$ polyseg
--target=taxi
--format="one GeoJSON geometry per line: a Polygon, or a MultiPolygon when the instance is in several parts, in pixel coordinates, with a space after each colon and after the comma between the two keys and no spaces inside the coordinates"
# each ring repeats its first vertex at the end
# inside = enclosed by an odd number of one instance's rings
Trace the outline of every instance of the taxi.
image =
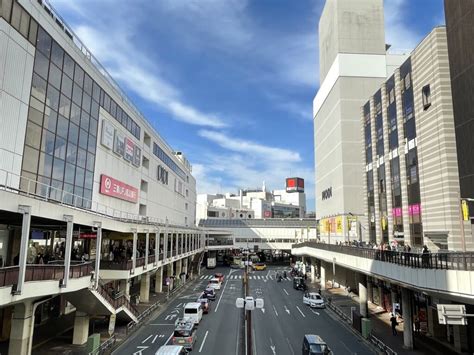
{"type": "Polygon", "coordinates": [[[253,269],[256,271],[262,271],[266,270],[266,264],[264,263],[254,263],[253,265],[253,269]]]}

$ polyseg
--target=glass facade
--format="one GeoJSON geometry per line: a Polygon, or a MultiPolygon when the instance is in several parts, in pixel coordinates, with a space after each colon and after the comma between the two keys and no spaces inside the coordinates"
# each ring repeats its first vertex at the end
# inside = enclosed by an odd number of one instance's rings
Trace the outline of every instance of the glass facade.
{"type": "MultiPolygon", "coordinates": [[[[369,239],[372,243],[376,241],[375,216],[375,205],[374,188],[373,169],[371,169],[366,172],[367,189],[368,209],[369,233],[369,239]]],[[[368,165],[373,162],[372,153],[372,140],[371,131],[370,108],[370,102],[367,102],[364,106],[364,136],[365,146],[366,164],[368,165]]]]}
{"type": "Polygon", "coordinates": [[[164,163],[174,172],[181,178],[185,181],[187,177],[185,172],[170,158],[162,148],[155,143],[153,145],[153,151],[154,155],[160,159],[164,163]]]}
{"type": "Polygon", "coordinates": [[[423,244],[422,229],[420,197],[420,192],[417,149],[416,145],[412,143],[416,136],[416,129],[414,109],[414,102],[411,72],[411,61],[409,58],[400,68],[401,85],[402,107],[404,135],[408,145],[408,152],[405,156],[406,160],[407,190],[409,216],[411,240],[412,245],[419,246],[423,244]]]}

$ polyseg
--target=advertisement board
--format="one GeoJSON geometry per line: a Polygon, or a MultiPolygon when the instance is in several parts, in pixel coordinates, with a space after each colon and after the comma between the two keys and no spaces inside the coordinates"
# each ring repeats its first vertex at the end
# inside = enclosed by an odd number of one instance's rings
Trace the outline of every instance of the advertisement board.
{"type": "Polygon", "coordinates": [[[133,158],[132,164],[135,166],[139,167],[141,164],[141,150],[138,146],[134,145],[133,158]]]}
{"type": "Polygon", "coordinates": [[[112,149],[113,148],[114,140],[114,135],[115,131],[114,127],[109,121],[105,120],[102,121],[101,143],[101,144],[108,149],[112,149]]]}
{"type": "Polygon", "coordinates": [[[118,130],[115,135],[113,150],[114,152],[115,153],[122,157],[124,156],[125,150],[125,141],[124,143],[125,136],[121,133],[118,130]]]}
{"type": "Polygon", "coordinates": [[[130,162],[132,162],[134,158],[134,148],[135,146],[132,140],[127,137],[126,136],[124,142],[125,146],[124,159],[130,162]]]}
{"type": "Polygon", "coordinates": [[[127,201],[135,203],[138,201],[138,189],[106,175],[102,174],[101,176],[100,191],[101,194],[116,198],[127,201]]]}
{"type": "Polygon", "coordinates": [[[337,218],[336,216],[336,233],[342,235],[343,231],[343,218],[342,216],[338,216],[337,218]]]}
{"type": "Polygon", "coordinates": [[[286,192],[304,192],[304,179],[296,177],[292,178],[287,178],[286,181],[286,192]]]}

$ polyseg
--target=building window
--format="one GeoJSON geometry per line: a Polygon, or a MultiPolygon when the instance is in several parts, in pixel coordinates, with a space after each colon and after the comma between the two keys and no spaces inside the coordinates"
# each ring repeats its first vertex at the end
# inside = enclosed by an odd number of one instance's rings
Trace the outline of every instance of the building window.
{"type": "Polygon", "coordinates": [[[189,197],[189,191],[190,190],[186,189],[186,197],[189,197]]]}
{"type": "Polygon", "coordinates": [[[149,169],[149,159],[147,157],[143,156],[142,163],[143,166],[147,169],[149,169]]]}
{"type": "Polygon", "coordinates": [[[430,84],[426,85],[422,88],[422,95],[423,109],[426,110],[431,106],[431,97],[430,84]]]}
{"type": "Polygon", "coordinates": [[[185,203],[185,209],[187,212],[188,208],[188,203],[185,203]]]}
{"type": "Polygon", "coordinates": [[[141,180],[141,191],[146,192],[148,191],[148,182],[144,180],[141,180]]]}
{"type": "Polygon", "coordinates": [[[151,145],[151,139],[150,135],[145,132],[144,133],[144,140],[145,146],[146,144],[149,148],[151,145]]]}
{"type": "Polygon", "coordinates": [[[391,103],[395,102],[395,91],[393,87],[389,92],[389,104],[393,104],[391,103]]]}

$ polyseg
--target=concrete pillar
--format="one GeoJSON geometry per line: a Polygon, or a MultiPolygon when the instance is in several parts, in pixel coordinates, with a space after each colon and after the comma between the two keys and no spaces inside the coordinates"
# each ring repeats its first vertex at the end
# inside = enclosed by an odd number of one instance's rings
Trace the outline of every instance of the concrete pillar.
{"type": "Polygon", "coordinates": [[[34,309],[33,304],[30,300],[26,302],[15,305],[11,321],[11,329],[8,354],[10,355],[27,354],[31,354],[31,347],[34,325],[34,309]]]}
{"type": "Polygon", "coordinates": [[[402,287],[402,303],[403,325],[403,329],[404,347],[407,349],[413,349],[413,323],[412,306],[413,294],[411,290],[402,287]]]}
{"type": "Polygon", "coordinates": [[[189,278],[192,279],[193,279],[193,273],[194,271],[192,265],[192,257],[188,257],[188,270],[189,278]]]}
{"type": "Polygon", "coordinates": [[[446,326],[439,324],[438,316],[437,314],[437,310],[433,309],[432,307],[428,307],[427,311],[428,331],[429,335],[433,337],[438,339],[442,339],[446,337],[446,326]]]}
{"type": "Polygon", "coordinates": [[[169,238],[168,234],[168,230],[166,227],[164,231],[163,251],[164,255],[163,256],[163,260],[167,259],[168,251],[168,242],[169,238]]]}
{"type": "Polygon", "coordinates": [[[149,233],[147,229],[145,232],[145,259],[144,268],[146,271],[148,263],[149,249],[149,233]]]}
{"type": "Polygon", "coordinates": [[[96,246],[96,257],[95,262],[94,283],[96,290],[99,286],[100,270],[101,248],[102,244],[102,231],[101,222],[94,222],[94,226],[95,225],[97,229],[96,246]]]}
{"type": "Polygon", "coordinates": [[[61,287],[66,287],[69,279],[70,268],[71,262],[72,242],[73,236],[73,215],[64,215],[63,218],[67,222],[66,235],[65,251],[64,260],[64,277],[62,282],[61,287]]]}
{"type": "Polygon", "coordinates": [[[156,272],[155,277],[155,293],[159,293],[162,292],[163,276],[163,267],[159,267],[156,272]]]}
{"type": "Polygon", "coordinates": [[[82,345],[86,343],[89,335],[89,316],[87,313],[76,311],[74,322],[73,339],[73,345],[82,345]]]}
{"type": "Polygon", "coordinates": [[[321,261],[320,272],[320,289],[322,290],[326,290],[326,267],[325,262],[321,261]]]}
{"type": "Polygon", "coordinates": [[[131,274],[135,274],[137,254],[137,242],[138,234],[137,229],[133,229],[133,239],[132,258],[132,270],[131,274]]]}
{"type": "Polygon", "coordinates": [[[179,253],[179,233],[177,230],[176,234],[175,239],[176,237],[175,244],[175,255],[177,256],[179,253]]]}
{"type": "Polygon", "coordinates": [[[316,278],[315,265],[313,264],[311,264],[311,281],[312,283],[315,282],[316,278]]]}
{"type": "Polygon", "coordinates": [[[23,214],[22,221],[21,236],[19,256],[19,267],[18,280],[16,288],[13,294],[21,294],[22,289],[24,284],[26,270],[27,252],[28,247],[30,230],[31,214],[31,206],[19,205],[19,212],[23,214]]]}
{"type": "Polygon", "coordinates": [[[393,313],[394,308],[394,304],[397,303],[397,295],[396,290],[393,289],[393,285],[390,292],[391,292],[391,305],[392,311],[393,313]]]}
{"type": "Polygon", "coordinates": [[[149,302],[150,284],[150,275],[149,273],[145,273],[141,275],[140,288],[140,302],[147,303],[149,302]]]}
{"type": "Polygon", "coordinates": [[[169,235],[169,250],[167,252],[168,254],[170,253],[171,255],[167,255],[167,257],[172,256],[173,254],[173,244],[174,240],[173,239],[174,235],[172,230],[169,235]]]}
{"type": "Polygon", "coordinates": [[[359,274],[359,279],[358,285],[359,293],[359,299],[360,313],[362,317],[368,318],[368,309],[367,288],[367,279],[366,275],[359,274]]]}
{"type": "Polygon", "coordinates": [[[373,284],[369,278],[368,278],[367,282],[367,286],[368,300],[369,302],[373,303],[373,284]]]}
{"type": "Polygon", "coordinates": [[[173,266],[173,262],[172,262],[167,265],[167,274],[170,279],[169,290],[172,290],[174,285],[173,284],[173,279],[170,277],[173,276],[174,271],[173,266]]]}
{"type": "Polygon", "coordinates": [[[155,231],[155,261],[154,266],[156,266],[159,260],[160,244],[160,233],[161,233],[160,229],[159,229],[155,231]]]}
{"type": "Polygon", "coordinates": [[[453,325],[453,333],[454,345],[456,352],[460,353],[467,352],[469,347],[468,342],[469,344],[468,337],[467,326],[453,325]]]}

